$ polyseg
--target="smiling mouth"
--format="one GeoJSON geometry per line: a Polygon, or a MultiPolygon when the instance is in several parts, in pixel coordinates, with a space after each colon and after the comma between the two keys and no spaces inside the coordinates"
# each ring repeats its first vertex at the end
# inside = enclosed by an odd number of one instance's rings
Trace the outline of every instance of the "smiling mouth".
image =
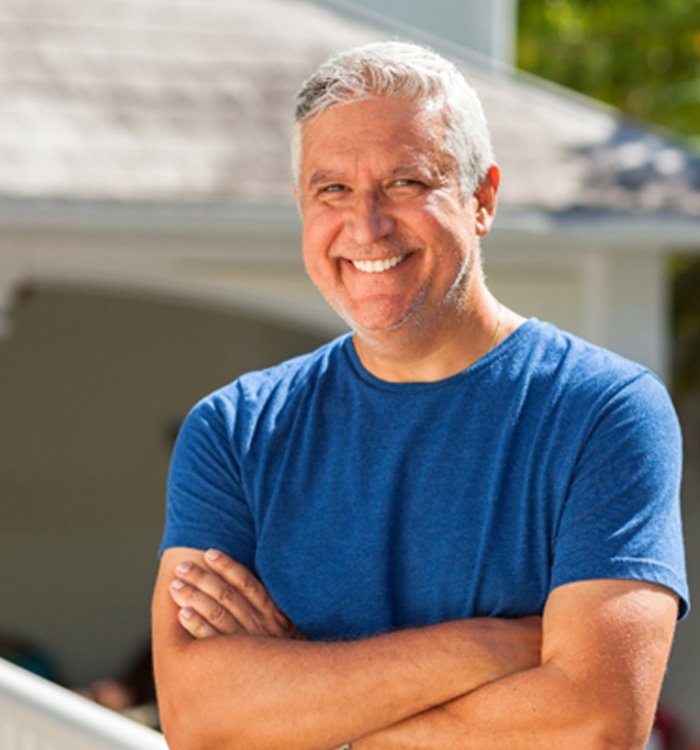
{"type": "Polygon", "coordinates": [[[408,257],[409,254],[399,255],[391,258],[383,260],[352,260],[350,261],[354,268],[365,273],[379,273],[387,271],[397,266],[408,257]]]}

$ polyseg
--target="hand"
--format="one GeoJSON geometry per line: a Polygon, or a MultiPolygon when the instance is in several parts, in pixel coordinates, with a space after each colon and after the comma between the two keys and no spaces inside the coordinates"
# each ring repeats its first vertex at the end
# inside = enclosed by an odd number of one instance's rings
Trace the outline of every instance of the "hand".
{"type": "Polygon", "coordinates": [[[175,569],[176,578],[170,585],[170,595],[179,608],[178,617],[181,625],[195,640],[223,635],[243,634],[292,639],[302,638],[290,621],[277,607],[262,584],[247,568],[218,550],[209,550],[204,556],[205,568],[191,562],[179,563],[175,569]]]}

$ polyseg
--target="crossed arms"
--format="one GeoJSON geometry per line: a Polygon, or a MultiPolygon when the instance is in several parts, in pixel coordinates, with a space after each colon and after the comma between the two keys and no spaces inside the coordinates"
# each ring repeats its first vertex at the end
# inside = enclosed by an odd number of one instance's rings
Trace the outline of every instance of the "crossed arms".
{"type": "Polygon", "coordinates": [[[581,581],[556,588],[550,596],[542,618],[515,620],[476,618],[390,633],[361,641],[327,643],[303,641],[251,573],[223,554],[211,560],[198,550],[173,547],[164,553],[153,599],[154,658],[162,722],[171,750],[238,748],[297,748],[301,750],[326,750],[352,741],[354,750],[427,750],[474,747],[479,750],[643,748],[649,732],[677,617],[677,597],[666,588],[638,581],[616,580],[581,581]]]}

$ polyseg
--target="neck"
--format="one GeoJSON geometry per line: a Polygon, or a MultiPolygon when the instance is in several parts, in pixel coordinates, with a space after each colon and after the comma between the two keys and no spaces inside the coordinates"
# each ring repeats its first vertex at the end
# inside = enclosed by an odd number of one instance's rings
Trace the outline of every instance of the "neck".
{"type": "Polygon", "coordinates": [[[359,358],[366,369],[380,379],[391,382],[432,382],[444,379],[464,370],[488,353],[513,331],[524,319],[505,309],[488,291],[478,305],[473,305],[449,326],[443,321],[439,331],[424,330],[421,335],[413,331],[410,335],[400,330],[380,335],[357,332],[354,337],[354,345],[359,358]]]}

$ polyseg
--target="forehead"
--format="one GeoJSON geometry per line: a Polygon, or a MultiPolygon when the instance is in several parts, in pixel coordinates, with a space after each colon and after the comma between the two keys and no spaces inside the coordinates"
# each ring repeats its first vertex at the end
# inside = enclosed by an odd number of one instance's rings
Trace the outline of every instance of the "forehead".
{"type": "Polygon", "coordinates": [[[389,168],[403,162],[420,164],[427,163],[439,168],[446,168],[451,159],[444,148],[446,134],[443,112],[427,103],[393,97],[376,97],[335,106],[304,123],[301,129],[301,165],[302,179],[316,169],[348,169],[360,164],[385,165],[389,168]]]}

